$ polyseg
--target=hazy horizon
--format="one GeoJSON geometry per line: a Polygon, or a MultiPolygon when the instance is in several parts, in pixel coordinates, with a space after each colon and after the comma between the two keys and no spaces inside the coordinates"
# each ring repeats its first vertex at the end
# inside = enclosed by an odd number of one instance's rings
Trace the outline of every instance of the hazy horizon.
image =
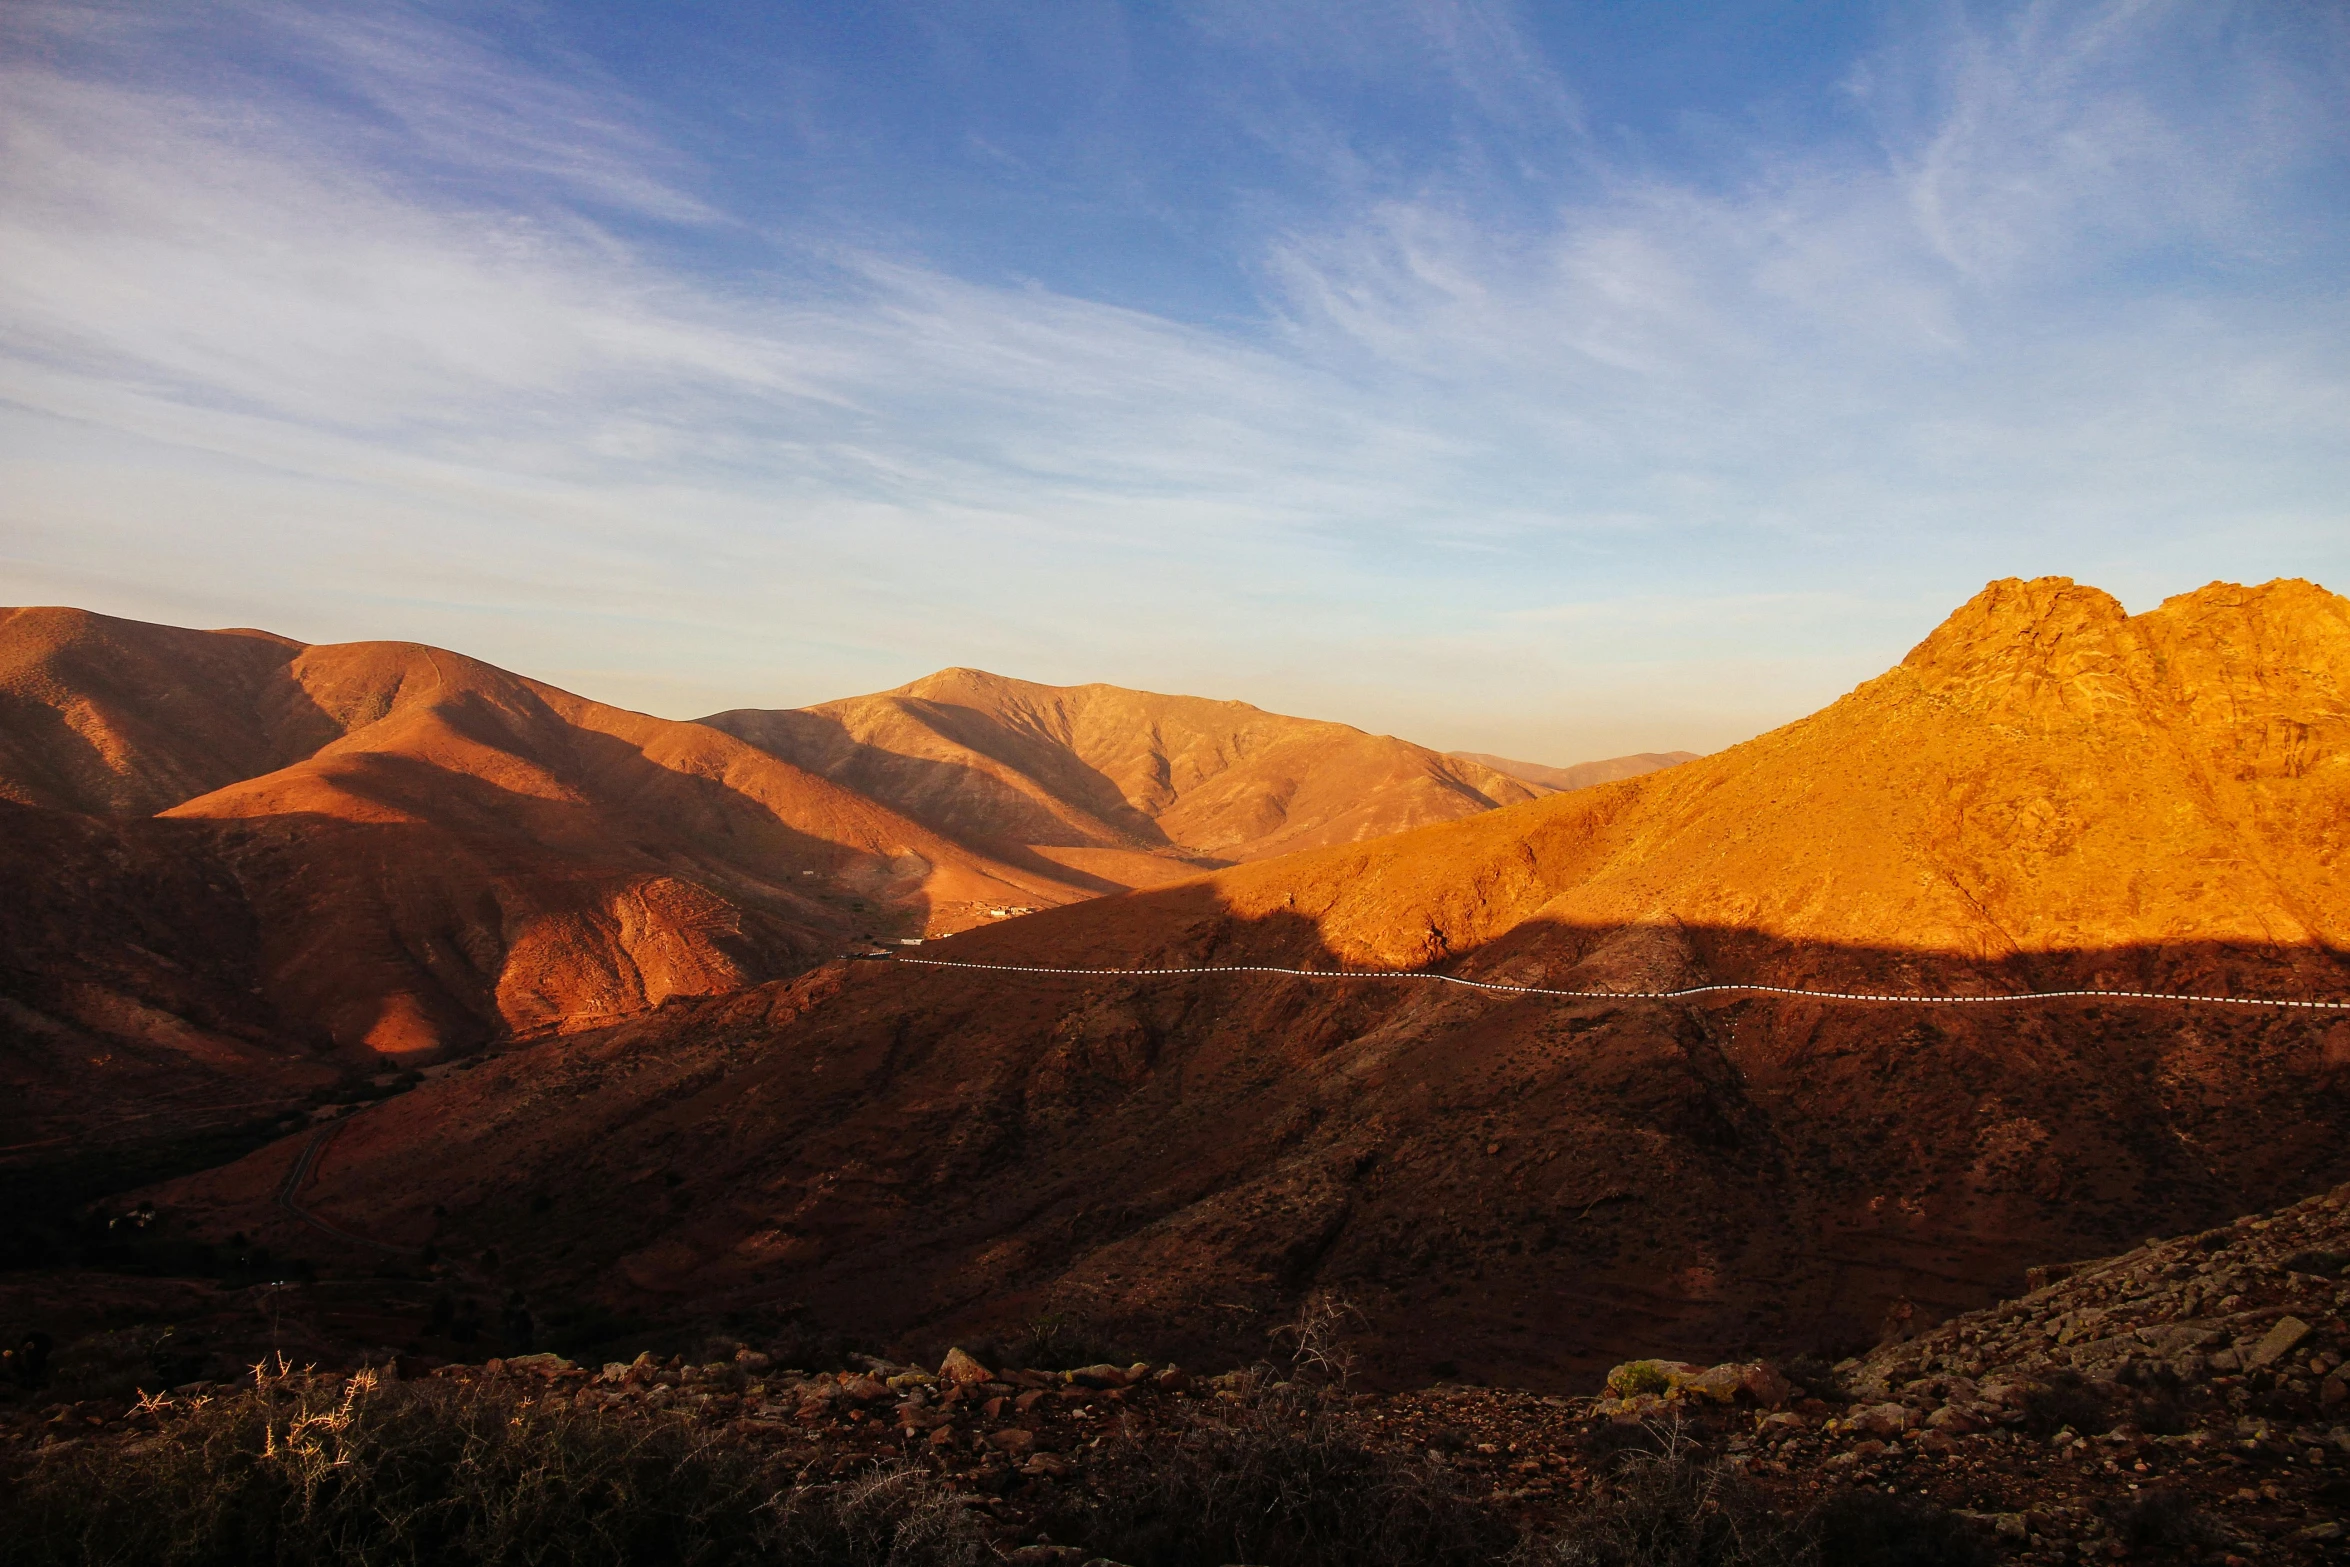
{"type": "Polygon", "coordinates": [[[2071,575],[2142,609],[2215,579],[2350,582],[2350,21],[2338,6],[2158,3],[1775,7],[1741,1],[1687,9],[1460,4],[924,7],[229,4],[23,4],[0,27],[0,597],[194,626],[255,625],[314,642],[394,638],[438,643],[612,703],[681,718],[885,690],[944,666],[1199,695],[1547,765],[1732,743],[1811,711],[1888,666],[1990,578],[2071,575]]]}

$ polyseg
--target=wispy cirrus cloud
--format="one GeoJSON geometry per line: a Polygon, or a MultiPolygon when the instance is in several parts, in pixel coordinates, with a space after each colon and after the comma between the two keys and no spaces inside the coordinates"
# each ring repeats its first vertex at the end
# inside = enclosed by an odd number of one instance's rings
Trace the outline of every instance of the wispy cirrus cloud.
{"type": "Polygon", "coordinates": [[[1455,743],[1552,758],[1727,739],[1789,716],[1881,666],[1987,574],[2067,568],[2139,598],[2210,576],[2345,565],[2350,310],[2339,274],[2341,29],[2314,8],[2296,30],[2225,6],[2023,6],[1889,35],[1848,73],[1846,135],[1753,143],[1733,175],[1605,155],[1562,64],[1508,7],[1460,3],[1346,12],[1351,82],[1403,80],[1445,102],[1459,135],[1382,160],[1306,61],[1330,11],[1204,11],[1202,47],[1267,87],[1247,130],[1344,179],[1260,197],[1238,261],[1260,287],[1256,317],[1204,324],[1071,291],[977,277],[743,200],[670,144],[604,65],[407,9],[247,5],[204,15],[71,6],[21,14],[0,85],[0,445],[13,477],[1,571],[104,607],[277,623],[303,635],[423,635],[674,712],[825,697],[953,662],[1229,694],[1455,743]]]}

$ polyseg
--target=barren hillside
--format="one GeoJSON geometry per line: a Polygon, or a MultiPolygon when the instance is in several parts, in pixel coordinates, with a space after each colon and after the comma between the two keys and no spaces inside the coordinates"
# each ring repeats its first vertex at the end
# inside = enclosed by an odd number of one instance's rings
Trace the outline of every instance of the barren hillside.
{"type": "Polygon", "coordinates": [[[1486,753],[1457,751],[1446,753],[1454,759],[1482,765],[1534,787],[1538,793],[1565,792],[1619,781],[1696,759],[1699,753],[1683,751],[1631,754],[1576,764],[1564,768],[1519,761],[1486,753]]]}
{"type": "Polygon", "coordinates": [[[968,669],[949,669],[889,692],[796,710],[737,710],[701,720],[906,813],[948,836],[1002,858],[1083,872],[1109,887],[1153,886],[1215,866],[1371,838],[1531,799],[1539,792],[1485,765],[1339,724],[1274,715],[1243,703],[1164,695],[1104,685],[1049,687],[968,669]]]}
{"type": "Polygon", "coordinates": [[[874,802],[711,729],[612,709],[445,651],[399,642],[312,647],[255,632],[185,632],[66,610],[19,610],[0,618],[0,790],[9,798],[10,852],[0,858],[10,948],[0,958],[0,1066],[29,1125],[0,1128],[0,1144],[51,1144],[85,1124],[125,1121],[120,1097],[193,1073],[197,1086],[165,1102],[242,1102],[225,1075],[238,1050],[291,1060],[418,1062],[510,1034],[587,1027],[681,996],[718,992],[805,969],[863,933],[922,928],[994,903],[1051,904],[1084,895],[1081,888],[989,861],[874,802]]]}
{"type": "MultiPolygon", "coordinates": [[[[2350,1014],[2091,1000],[1943,1009],[1722,996],[1704,1003],[1516,998],[1391,981],[1029,975],[863,963],[642,1018],[560,1052],[531,1049],[356,1117],[311,1172],[302,1199],[337,1224],[399,1244],[494,1249],[518,1285],[717,1306],[789,1300],[880,1327],[983,1325],[1050,1308],[1235,1343],[1309,1286],[1341,1287],[1372,1304],[1397,1375],[1440,1366],[1535,1383],[1581,1374],[1630,1348],[1700,1357],[1756,1346],[1863,1346],[1884,1322],[1985,1304],[2032,1258],[2090,1253],[2295,1197],[2350,1173],[2350,1014]]],[[[2286,997],[2349,997],[2350,603],[2305,583],[2210,587],[2133,618],[2098,591],[2048,579],[1992,584],[1893,670],[1815,716],[1719,755],[1621,783],[1047,913],[924,949],[969,962],[1120,967],[1242,962],[1445,972],[1603,992],[1736,980],[1862,991],[2007,992],[2080,986],[2286,997]]],[[[291,1143],[163,1194],[200,1226],[261,1227],[291,1143]]]]}

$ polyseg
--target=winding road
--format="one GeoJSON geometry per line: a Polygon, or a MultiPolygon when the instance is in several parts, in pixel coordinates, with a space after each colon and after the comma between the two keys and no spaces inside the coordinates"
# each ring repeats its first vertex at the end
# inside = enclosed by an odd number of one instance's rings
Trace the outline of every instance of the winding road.
{"type": "Polygon", "coordinates": [[[313,1132],[300,1151],[276,1191],[276,1202],[281,1210],[300,1223],[338,1240],[389,1253],[406,1253],[410,1248],[391,1245],[351,1233],[323,1219],[303,1206],[298,1199],[299,1192],[315,1172],[327,1149],[351,1118],[347,1116],[330,1121],[313,1132]]]}
{"type": "Polygon", "coordinates": [[[1135,977],[1259,973],[1329,981],[1430,981],[1497,993],[1577,1000],[1677,1000],[1712,994],[1758,994],[1847,1003],[1934,1005],[2022,1004],[2064,999],[2161,1002],[2350,1011],[2350,1000],[2308,1000],[2085,989],[2042,992],[1961,994],[1850,993],[1743,983],[1710,984],[1663,991],[1585,991],[1481,981],[1425,970],[1312,970],[1263,965],[1226,965],[1148,968],[1088,968],[1001,964],[887,955],[895,963],[932,967],[1042,975],[1135,977]]]}

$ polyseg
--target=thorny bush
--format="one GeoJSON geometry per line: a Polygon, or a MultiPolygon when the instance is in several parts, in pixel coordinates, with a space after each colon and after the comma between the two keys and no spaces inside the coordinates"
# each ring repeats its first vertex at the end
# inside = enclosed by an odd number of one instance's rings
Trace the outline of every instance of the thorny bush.
{"type": "Polygon", "coordinates": [[[1343,1390],[1351,1380],[1357,1359],[1349,1339],[1368,1328],[1367,1317],[1351,1300],[1336,1292],[1319,1291],[1305,1299],[1294,1321],[1270,1330],[1269,1338],[1287,1345],[1294,1377],[1343,1390]]]}

